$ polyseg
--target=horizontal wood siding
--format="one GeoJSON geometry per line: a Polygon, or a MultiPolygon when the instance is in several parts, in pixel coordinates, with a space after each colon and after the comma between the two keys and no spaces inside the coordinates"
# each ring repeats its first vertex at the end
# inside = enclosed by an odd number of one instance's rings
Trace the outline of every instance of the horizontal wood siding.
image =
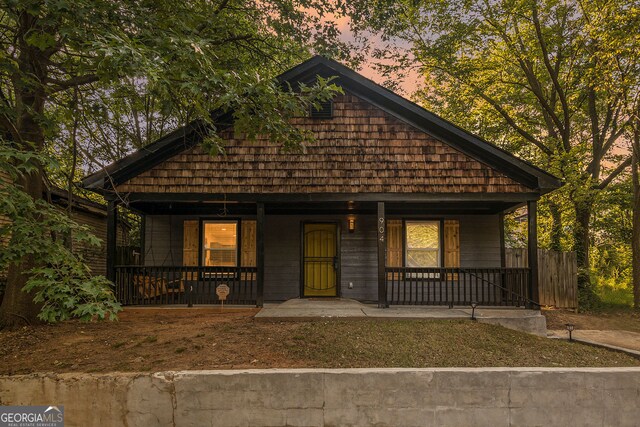
{"type": "Polygon", "coordinates": [[[265,219],[265,236],[264,245],[265,249],[264,260],[265,265],[264,286],[264,299],[268,301],[279,301],[300,297],[299,283],[300,275],[300,218],[295,216],[273,216],[267,215],[265,219]]]}
{"type": "MultiPolygon", "coordinates": [[[[341,293],[342,297],[366,301],[375,301],[377,297],[377,272],[376,217],[372,215],[356,215],[355,220],[355,233],[348,233],[347,216],[333,215],[267,215],[265,225],[265,284],[264,297],[266,301],[279,301],[300,297],[300,230],[303,221],[339,221],[341,231],[341,293]],[[349,282],[353,283],[353,288],[349,289],[349,282]]],[[[500,266],[500,250],[497,215],[479,215],[475,216],[446,217],[450,219],[458,219],[460,224],[460,262],[462,268],[484,268],[500,266]]],[[[148,215],[146,221],[145,254],[145,265],[182,265],[183,225],[185,220],[198,218],[194,216],[160,216],[148,215]]]]}
{"type": "Polygon", "coordinates": [[[145,223],[145,237],[144,241],[145,245],[143,257],[144,259],[144,265],[153,266],[178,266],[183,265],[183,222],[188,217],[178,216],[154,215],[147,215],[145,223]]]}
{"type": "Polygon", "coordinates": [[[148,170],[118,186],[119,192],[202,193],[216,194],[231,193],[275,194],[308,193],[517,193],[533,191],[514,180],[351,94],[337,96],[334,101],[334,118],[326,120],[303,118],[294,119],[294,124],[315,134],[315,142],[307,144],[302,153],[284,153],[280,145],[271,143],[267,137],[259,137],[254,141],[235,134],[230,130],[221,132],[225,148],[225,156],[211,157],[199,144],[148,170]]]}
{"type": "MultiPolygon", "coordinates": [[[[92,273],[96,275],[106,275],[106,216],[102,216],[80,211],[74,211],[71,218],[78,223],[89,226],[93,234],[102,240],[101,244],[97,247],[83,243],[74,247],[74,251],[82,256],[86,263],[90,268],[92,273]]],[[[121,231],[117,235],[122,236],[121,231]]]]}
{"type": "Polygon", "coordinates": [[[342,289],[342,297],[351,298],[363,301],[377,301],[377,244],[376,215],[361,215],[356,217],[356,229],[354,233],[349,233],[346,229],[346,221],[343,227],[342,252],[342,273],[341,277],[342,289]],[[348,289],[349,282],[353,282],[353,289],[348,289]]]}
{"type": "Polygon", "coordinates": [[[498,215],[470,215],[458,217],[460,225],[460,266],[463,268],[482,268],[501,267],[500,250],[499,219],[498,215]]]}

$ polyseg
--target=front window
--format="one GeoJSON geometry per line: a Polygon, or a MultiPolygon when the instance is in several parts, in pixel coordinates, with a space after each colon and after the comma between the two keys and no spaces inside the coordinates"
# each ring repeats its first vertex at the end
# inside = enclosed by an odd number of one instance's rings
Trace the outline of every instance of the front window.
{"type": "Polygon", "coordinates": [[[203,249],[202,253],[203,261],[202,266],[209,266],[234,267],[238,265],[237,259],[238,253],[237,230],[238,226],[237,222],[203,221],[203,249]]]}
{"type": "Polygon", "coordinates": [[[436,221],[406,221],[406,228],[405,267],[421,267],[425,268],[432,267],[439,267],[441,258],[440,251],[440,222],[436,221]]]}

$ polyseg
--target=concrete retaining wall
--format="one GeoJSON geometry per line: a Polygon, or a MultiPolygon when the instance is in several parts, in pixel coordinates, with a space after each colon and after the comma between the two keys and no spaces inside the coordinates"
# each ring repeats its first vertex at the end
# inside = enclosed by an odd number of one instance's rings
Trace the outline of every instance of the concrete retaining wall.
{"type": "Polygon", "coordinates": [[[199,371],[168,372],[152,374],[73,374],[0,377],[0,405],[65,404],[66,426],[390,426],[508,426],[637,426],[640,422],[640,368],[577,369],[503,368],[461,369],[390,369],[199,371]]]}

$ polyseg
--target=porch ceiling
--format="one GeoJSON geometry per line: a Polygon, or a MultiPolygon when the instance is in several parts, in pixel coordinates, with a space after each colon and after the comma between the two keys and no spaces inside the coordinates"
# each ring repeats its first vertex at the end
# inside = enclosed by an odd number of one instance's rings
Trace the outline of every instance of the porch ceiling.
{"type": "MultiPolygon", "coordinates": [[[[522,202],[506,201],[451,201],[447,202],[389,202],[385,203],[386,216],[403,215],[451,215],[496,214],[500,212],[512,210],[522,205],[522,202]]],[[[256,215],[256,203],[206,201],[198,202],[183,202],[131,201],[129,207],[144,214],[167,215],[218,215],[222,214],[231,215],[256,215]]],[[[265,202],[266,215],[324,215],[377,214],[377,202],[364,202],[326,201],[324,202],[265,202]]]]}

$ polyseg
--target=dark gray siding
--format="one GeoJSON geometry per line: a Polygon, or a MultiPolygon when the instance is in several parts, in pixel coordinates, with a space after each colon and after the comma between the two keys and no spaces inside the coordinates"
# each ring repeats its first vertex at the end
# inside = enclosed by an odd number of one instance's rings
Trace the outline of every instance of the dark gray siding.
{"type": "Polygon", "coordinates": [[[153,215],[147,215],[145,220],[144,259],[144,264],[150,266],[178,266],[182,265],[183,227],[183,220],[189,217],[179,216],[153,215]]]}
{"type": "Polygon", "coordinates": [[[470,215],[457,217],[460,223],[460,257],[461,267],[472,268],[500,267],[500,244],[499,221],[498,215],[470,215]]]}
{"type": "MultiPolygon", "coordinates": [[[[300,242],[301,225],[303,221],[339,221],[341,230],[341,295],[346,298],[352,298],[364,301],[377,301],[377,274],[376,217],[372,215],[356,215],[356,232],[349,234],[345,216],[323,216],[267,215],[265,226],[265,301],[278,301],[300,297],[300,242]],[[349,290],[349,283],[353,283],[353,288],[349,290]]],[[[447,218],[460,220],[461,267],[500,267],[499,221],[497,215],[470,215],[468,216],[448,216],[447,218]]],[[[150,216],[146,218],[145,265],[182,265],[183,220],[198,218],[193,216],[150,216]]]]}
{"type": "Polygon", "coordinates": [[[356,219],[356,232],[348,233],[345,216],[267,216],[265,230],[265,300],[282,300],[300,297],[300,259],[301,227],[303,221],[336,221],[340,223],[341,235],[341,292],[343,297],[361,300],[375,300],[377,296],[377,280],[376,271],[377,259],[375,217],[358,215],[356,219]],[[348,288],[349,282],[353,283],[353,289],[348,288]]]}
{"type": "Polygon", "coordinates": [[[353,234],[348,232],[346,222],[343,227],[341,255],[342,275],[341,273],[342,297],[351,298],[364,301],[377,301],[377,241],[376,216],[371,215],[367,216],[359,215],[356,219],[356,230],[353,234]],[[353,283],[353,289],[348,288],[349,282],[353,283]]]}
{"type": "Polygon", "coordinates": [[[299,284],[300,272],[299,258],[300,248],[300,218],[295,216],[267,216],[265,222],[265,257],[264,296],[265,300],[283,300],[300,297],[299,284]]]}

